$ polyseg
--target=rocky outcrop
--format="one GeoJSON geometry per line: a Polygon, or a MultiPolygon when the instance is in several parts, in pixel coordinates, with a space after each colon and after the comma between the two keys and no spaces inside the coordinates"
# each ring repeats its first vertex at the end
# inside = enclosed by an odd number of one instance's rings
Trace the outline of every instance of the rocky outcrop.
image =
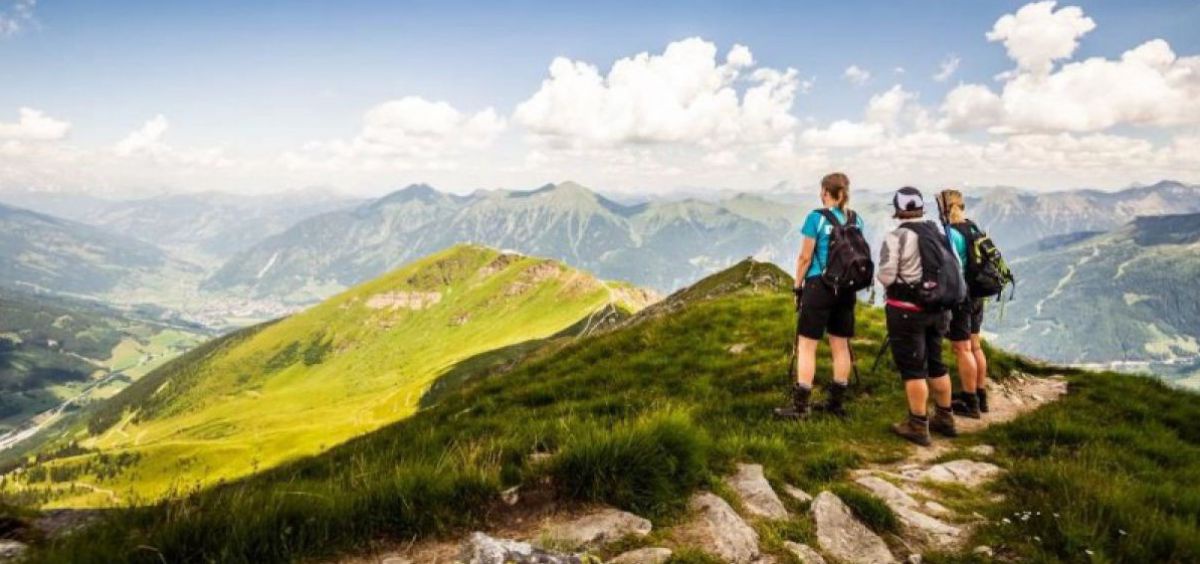
{"type": "Polygon", "coordinates": [[[682,535],[688,543],[714,555],[726,562],[737,564],[746,564],[754,561],[759,557],[758,534],[733,509],[725,500],[711,493],[702,492],[695,495],[690,502],[690,507],[697,515],[695,520],[684,527],[682,535]]]}
{"type": "Polygon", "coordinates": [[[751,516],[772,519],[786,519],[788,514],[783,504],[779,498],[765,478],[762,465],[754,464],[739,464],[735,474],[726,478],[725,483],[738,494],[745,509],[751,516]]]}
{"type": "Polygon", "coordinates": [[[920,480],[927,480],[937,483],[948,483],[957,484],[969,487],[976,487],[997,477],[1004,471],[994,464],[963,459],[934,465],[915,477],[920,480]]]}
{"type": "Polygon", "coordinates": [[[365,304],[372,309],[393,309],[423,310],[441,301],[443,295],[439,292],[395,291],[371,295],[365,304]]]}
{"type": "Polygon", "coordinates": [[[545,536],[575,548],[598,547],[629,536],[643,537],[651,533],[652,525],[650,521],[639,516],[613,508],[602,508],[570,521],[553,526],[545,532],[545,536]]]}
{"type": "Polygon", "coordinates": [[[481,532],[474,532],[462,544],[459,560],[465,564],[587,564],[595,560],[578,555],[558,553],[535,548],[528,543],[510,540],[493,538],[481,532]]]}
{"type": "Polygon", "coordinates": [[[967,531],[960,527],[948,524],[921,511],[921,505],[910,495],[891,483],[876,476],[863,476],[855,481],[885,503],[896,514],[905,530],[906,537],[914,538],[927,547],[942,550],[957,548],[965,539],[967,531]]]}
{"type": "Polygon", "coordinates": [[[635,550],[624,553],[608,561],[608,564],[661,564],[669,560],[673,553],[670,549],[658,547],[650,547],[635,550]]]}
{"type": "Polygon", "coordinates": [[[823,551],[839,561],[851,564],[889,564],[896,561],[881,538],[856,519],[846,505],[835,495],[827,490],[819,494],[813,502],[811,510],[817,529],[818,542],[823,551]]]}
{"type": "Polygon", "coordinates": [[[783,546],[803,564],[826,564],[825,559],[813,548],[805,544],[796,543],[791,541],[785,541],[783,546]]]}

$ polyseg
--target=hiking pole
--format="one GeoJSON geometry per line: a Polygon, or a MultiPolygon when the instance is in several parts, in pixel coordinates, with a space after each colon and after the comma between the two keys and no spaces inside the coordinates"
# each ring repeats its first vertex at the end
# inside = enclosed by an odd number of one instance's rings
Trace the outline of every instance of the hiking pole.
{"type": "Polygon", "coordinates": [[[876,355],[872,368],[871,372],[874,373],[878,370],[878,365],[882,359],[883,355],[891,345],[890,334],[885,336],[885,339],[876,355]]]}
{"type": "Polygon", "coordinates": [[[793,293],[795,297],[795,318],[794,331],[792,341],[792,350],[789,362],[789,386],[796,381],[797,375],[796,370],[796,366],[798,354],[798,340],[800,333],[800,316],[802,304],[801,295],[802,297],[802,290],[798,288],[793,288],[793,293]]]}

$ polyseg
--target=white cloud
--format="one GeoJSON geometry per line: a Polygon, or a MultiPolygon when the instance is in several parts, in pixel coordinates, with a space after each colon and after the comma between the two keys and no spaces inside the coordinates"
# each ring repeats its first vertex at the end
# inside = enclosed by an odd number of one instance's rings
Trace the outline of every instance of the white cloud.
{"type": "Polygon", "coordinates": [[[862,85],[869,81],[871,74],[868,70],[861,68],[856,65],[851,65],[850,67],[846,68],[843,74],[843,77],[854,85],[862,85]]]}
{"type": "Polygon", "coordinates": [[[1056,1],[1043,1],[1025,5],[1014,14],[1006,14],[995,23],[993,29],[985,35],[988,40],[1003,42],[1010,57],[1016,61],[1020,70],[1040,74],[1050,72],[1054,61],[1069,58],[1078,46],[1079,38],[1095,28],[1095,22],[1084,14],[1081,8],[1071,5],[1055,11],[1056,1]]]}
{"type": "Polygon", "coordinates": [[[169,121],[160,113],[114,145],[114,151],[118,156],[127,157],[137,154],[151,154],[162,151],[163,146],[160,139],[169,127],[169,121]]]}
{"type": "Polygon", "coordinates": [[[365,111],[362,127],[358,135],[348,140],[338,139],[306,143],[300,150],[286,153],[281,157],[282,164],[293,169],[321,169],[329,171],[352,169],[385,170],[448,170],[458,166],[454,159],[470,151],[483,149],[491,145],[506,128],[506,121],[490,108],[468,115],[441,101],[429,101],[417,96],[408,96],[379,104],[365,111]]]}
{"type": "Polygon", "coordinates": [[[69,122],[51,118],[40,111],[32,108],[23,107],[18,110],[18,120],[13,123],[0,122],[0,140],[35,141],[51,141],[64,139],[69,133],[71,126],[69,122]]]}
{"type": "Polygon", "coordinates": [[[942,106],[942,125],[953,130],[988,127],[994,133],[1098,132],[1122,125],[1173,127],[1200,124],[1200,56],[1178,57],[1165,40],[1154,39],[1126,52],[1118,59],[1095,57],[1065,64],[1053,70],[1053,61],[1070,57],[1078,43],[1078,38],[1096,25],[1077,8],[1069,7],[1053,12],[1051,1],[1026,6],[999,19],[989,39],[1003,39],[1010,55],[1018,64],[1018,70],[1002,75],[1004,83],[1000,94],[978,84],[961,85],[948,94],[942,106]]]}
{"type": "Polygon", "coordinates": [[[802,141],[809,146],[837,148],[866,147],[877,144],[884,139],[885,129],[883,125],[878,123],[864,123],[845,120],[834,121],[828,128],[810,128],[805,130],[801,136],[802,141]]]}
{"type": "Polygon", "coordinates": [[[719,65],[716,45],[700,38],[691,38],[669,44],[661,54],[642,53],[617,60],[605,75],[595,65],[558,56],[550,65],[549,74],[536,93],[516,107],[513,120],[525,128],[536,142],[558,150],[629,145],[688,145],[714,149],[734,144],[771,143],[790,132],[797,120],[789,112],[800,84],[795,69],[752,68],[754,58],[748,47],[736,44],[719,65]],[[738,86],[745,84],[743,92],[739,95],[738,86]]]}
{"type": "Polygon", "coordinates": [[[950,55],[940,63],[938,72],[933,75],[933,80],[940,82],[946,82],[958,69],[962,60],[956,55],[950,55]]]}
{"type": "Polygon", "coordinates": [[[896,129],[899,125],[899,120],[902,114],[916,98],[915,94],[905,90],[901,85],[896,85],[887,91],[875,95],[869,100],[865,115],[866,122],[881,125],[888,129],[896,129]]]}
{"type": "Polygon", "coordinates": [[[34,9],[38,0],[15,0],[6,8],[0,8],[0,38],[11,37],[23,31],[27,26],[36,22],[34,15],[34,9]]]}

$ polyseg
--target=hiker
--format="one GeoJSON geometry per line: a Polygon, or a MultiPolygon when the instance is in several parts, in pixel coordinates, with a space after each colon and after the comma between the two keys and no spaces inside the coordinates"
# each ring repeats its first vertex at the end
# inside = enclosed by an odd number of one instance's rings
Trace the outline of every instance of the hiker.
{"type": "Polygon", "coordinates": [[[891,426],[895,433],[919,445],[931,445],[930,430],[949,437],[957,436],[951,401],[952,389],[947,369],[942,360],[942,341],[947,321],[947,310],[965,299],[966,292],[961,270],[942,228],[934,222],[924,220],[924,203],[921,193],[914,187],[903,187],[893,197],[894,217],[900,222],[898,227],[886,236],[880,254],[878,280],[886,289],[886,324],[894,361],[904,382],[909,414],[905,421],[891,426]],[[928,417],[927,402],[931,390],[936,406],[933,418],[928,417]]]}
{"type": "MultiPolygon", "coordinates": [[[[980,337],[985,299],[969,295],[965,301],[951,310],[951,317],[947,338],[951,343],[955,355],[961,390],[953,399],[952,407],[955,414],[979,420],[988,408],[986,397],[987,359],[982,349],[980,337]]],[[[965,205],[961,191],[946,189],[937,196],[938,206],[943,224],[948,227],[947,234],[962,267],[964,279],[969,281],[968,268],[970,261],[968,245],[969,227],[965,214],[965,205]]]]}
{"type": "Polygon", "coordinates": [[[850,183],[846,174],[835,172],[821,179],[821,208],[810,211],[801,228],[802,242],[796,263],[795,302],[798,309],[794,362],[790,368],[794,373],[790,405],[774,410],[777,416],[788,419],[803,419],[811,413],[809,402],[816,370],[816,352],[820,341],[828,331],[833,367],[833,381],[828,390],[827,401],[818,408],[841,417],[845,415],[844,403],[854,360],[849,340],[854,336],[856,292],[871,284],[874,269],[869,248],[862,233],[864,226],[862,218],[848,207],[850,183]]]}
{"type": "Polygon", "coordinates": [[[986,388],[987,380],[987,360],[981,345],[980,336],[985,300],[994,296],[1001,302],[1004,288],[1011,285],[1015,293],[1015,277],[994,242],[977,224],[966,218],[964,200],[960,191],[944,190],[938,197],[939,210],[943,211],[942,218],[962,263],[969,299],[953,312],[949,337],[954,344],[963,391],[958,395],[953,404],[955,412],[975,419],[989,411],[986,388]]]}

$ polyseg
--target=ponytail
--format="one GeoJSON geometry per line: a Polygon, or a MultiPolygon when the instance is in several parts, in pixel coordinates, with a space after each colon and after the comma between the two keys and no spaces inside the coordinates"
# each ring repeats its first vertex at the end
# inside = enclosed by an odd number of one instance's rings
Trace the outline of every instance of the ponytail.
{"type": "Polygon", "coordinates": [[[850,182],[848,176],[840,172],[836,172],[826,175],[821,181],[821,185],[823,193],[827,193],[832,198],[836,200],[836,207],[844,213],[848,210],[850,182]]]}

